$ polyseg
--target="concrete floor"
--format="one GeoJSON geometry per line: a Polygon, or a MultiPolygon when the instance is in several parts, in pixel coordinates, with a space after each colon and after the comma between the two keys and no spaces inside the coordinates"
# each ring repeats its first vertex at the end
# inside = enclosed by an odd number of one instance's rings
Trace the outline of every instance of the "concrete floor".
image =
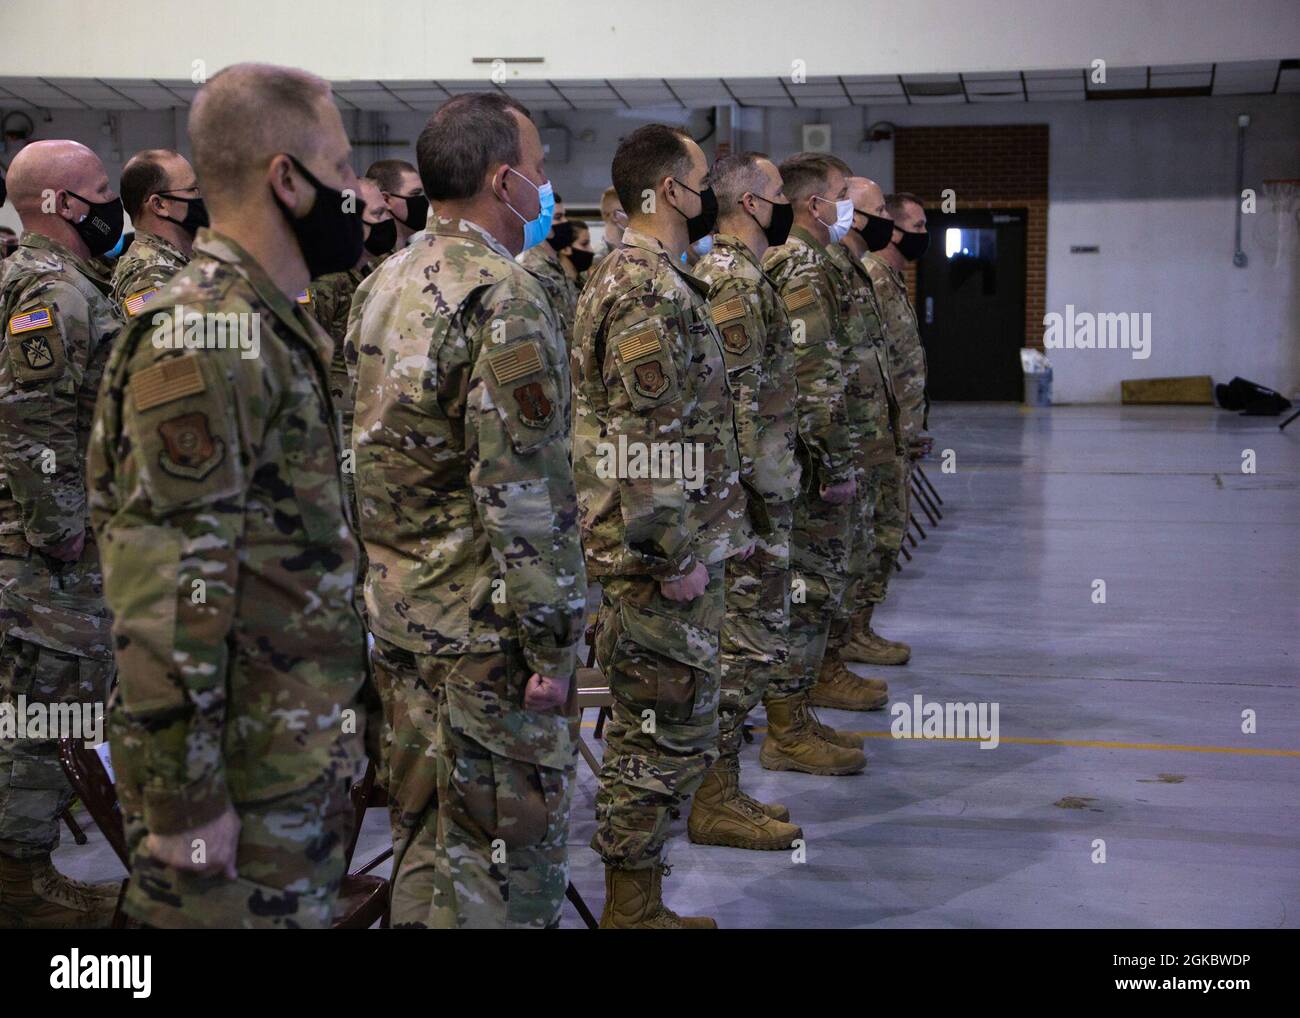
{"type": "MultiPolygon", "coordinates": [[[[761,727],[743,757],[743,784],[759,798],[787,803],[806,836],[806,858],[690,845],[682,817],[670,843],[666,901],[679,910],[714,915],[723,927],[1298,927],[1300,919],[1300,423],[1279,434],[1275,418],[1243,418],[1210,408],[1022,407],[947,404],[932,411],[936,456],[927,471],[946,501],[946,517],[896,578],[876,628],[914,646],[912,664],[876,671],[890,679],[892,699],[998,703],[1001,745],[990,751],[969,742],[891,739],[889,713],[823,712],[824,721],[866,735],[870,767],[860,776],[833,778],[766,772],[757,763],[761,727]],[[937,456],[948,447],[956,452],[956,473],[942,474],[937,456]],[[1245,448],[1256,452],[1256,474],[1241,473],[1245,448]],[[1257,734],[1242,734],[1244,710],[1255,711],[1257,734]],[[1106,581],[1106,604],[1092,603],[1095,579],[1106,581]],[[1106,862],[1092,861],[1103,841],[1106,862]]],[[[595,780],[581,760],[571,834],[572,879],[595,912],[603,901],[603,870],[590,848],[595,780]]],[[[80,876],[109,877],[119,870],[95,832],[90,847],[77,848],[65,837],[58,864],[80,876]]],[[[366,859],[386,843],[385,819],[372,809],[357,854],[366,859]]],[[[567,905],[562,925],[579,924],[567,905]]]]}

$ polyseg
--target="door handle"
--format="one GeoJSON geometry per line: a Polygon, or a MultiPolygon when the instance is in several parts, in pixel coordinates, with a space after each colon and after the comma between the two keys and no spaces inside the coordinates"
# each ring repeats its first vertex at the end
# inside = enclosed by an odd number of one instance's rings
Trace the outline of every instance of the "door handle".
{"type": "Polygon", "coordinates": [[[932,296],[927,296],[925,300],[925,323],[930,326],[934,321],[934,300],[932,296]]]}

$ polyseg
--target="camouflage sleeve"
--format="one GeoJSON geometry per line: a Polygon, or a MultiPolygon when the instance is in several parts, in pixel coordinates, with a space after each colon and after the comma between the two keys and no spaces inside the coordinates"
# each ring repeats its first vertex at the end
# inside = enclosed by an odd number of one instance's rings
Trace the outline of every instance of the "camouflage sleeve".
{"type": "Polygon", "coordinates": [[[77,438],[78,394],[85,365],[76,361],[76,350],[85,350],[91,327],[89,307],[83,295],[72,285],[59,281],[40,282],[13,305],[6,323],[0,359],[0,461],[19,510],[23,531],[30,546],[44,550],[79,534],[85,528],[86,502],[82,457],[77,438]]]}
{"type": "Polygon", "coordinates": [[[90,468],[96,504],[112,506],[111,516],[96,510],[106,602],[112,611],[124,730],[113,737],[115,766],[140,791],[147,829],[164,834],[188,830],[219,815],[230,803],[224,767],[229,636],[235,617],[241,555],[257,553],[242,548],[248,465],[262,446],[265,410],[273,401],[257,361],[240,358],[238,351],[201,351],[161,358],[140,339],[129,372],[113,371],[100,395],[90,468]]]}
{"type": "Polygon", "coordinates": [[[710,289],[709,300],[711,315],[722,339],[724,358],[733,397],[735,431],[743,482],[752,486],[760,457],[759,398],[762,366],[761,357],[764,333],[756,290],[733,275],[721,279],[710,289]]]}
{"type": "Polygon", "coordinates": [[[812,456],[820,483],[827,486],[849,482],[854,477],[854,459],[845,392],[846,376],[843,365],[845,354],[835,328],[835,298],[822,275],[812,266],[801,265],[791,258],[780,265],[775,278],[790,318],[795,355],[799,439],[812,456]]]}
{"type": "Polygon", "coordinates": [[[124,305],[128,298],[151,289],[160,289],[168,284],[176,273],[175,269],[165,264],[153,261],[133,260],[130,264],[123,267],[124,271],[114,273],[112,296],[120,314],[124,312],[124,305]]]}
{"type": "Polygon", "coordinates": [[[623,297],[608,313],[602,373],[609,400],[604,450],[617,478],[626,550],[642,572],[662,581],[678,579],[690,573],[697,562],[692,546],[693,533],[688,520],[686,490],[680,478],[630,477],[618,466],[622,452],[645,457],[661,442],[682,442],[685,411],[682,373],[685,366],[685,345],[680,318],[674,304],[650,292],[623,297]]]}
{"type": "Polygon", "coordinates": [[[542,307],[516,295],[489,294],[472,316],[471,348],[475,359],[469,382],[465,418],[466,453],[475,503],[505,586],[505,597],[517,620],[526,661],[538,674],[567,678],[574,673],[584,620],[586,577],[579,537],[576,494],[569,450],[570,421],[566,410],[570,385],[564,345],[553,320],[542,307]]]}

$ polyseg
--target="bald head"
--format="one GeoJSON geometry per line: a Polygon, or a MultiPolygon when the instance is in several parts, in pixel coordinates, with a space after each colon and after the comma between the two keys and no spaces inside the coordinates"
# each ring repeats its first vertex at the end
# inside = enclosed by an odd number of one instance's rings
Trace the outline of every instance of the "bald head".
{"type": "Polygon", "coordinates": [[[322,149],[340,136],[347,142],[340,117],[333,103],[328,82],[305,71],[270,65],[246,63],[225,68],[209,80],[196,96],[188,121],[195,171],[214,216],[242,201],[252,188],[262,188],[269,162],[278,154],[289,152],[307,165],[314,165],[322,149]]]}
{"type": "Polygon", "coordinates": [[[47,140],[28,143],[13,159],[7,177],[9,195],[23,220],[24,229],[33,229],[28,220],[30,216],[56,214],[64,196],[56,192],[70,191],[97,202],[112,196],[106,171],[99,157],[85,145],[71,140],[47,140]]]}
{"type": "Polygon", "coordinates": [[[883,191],[877,183],[869,178],[861,176],[850,176],[849,181],[849,196],[852,201],[856,211],[878,216],[883,216],[885,212],[885,201],[883,191]]]}

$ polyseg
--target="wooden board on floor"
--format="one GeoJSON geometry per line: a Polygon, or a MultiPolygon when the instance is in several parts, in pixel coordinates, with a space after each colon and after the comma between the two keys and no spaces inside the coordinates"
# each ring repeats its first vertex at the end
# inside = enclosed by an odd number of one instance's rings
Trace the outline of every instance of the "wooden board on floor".
{"type": "Polygon", "coordinates": [[[1121,382],[1122,404],[1196,404],[1207,405],[1213,403],[1213,389],[1211,375],[1125,380],[1121,382]]]}

